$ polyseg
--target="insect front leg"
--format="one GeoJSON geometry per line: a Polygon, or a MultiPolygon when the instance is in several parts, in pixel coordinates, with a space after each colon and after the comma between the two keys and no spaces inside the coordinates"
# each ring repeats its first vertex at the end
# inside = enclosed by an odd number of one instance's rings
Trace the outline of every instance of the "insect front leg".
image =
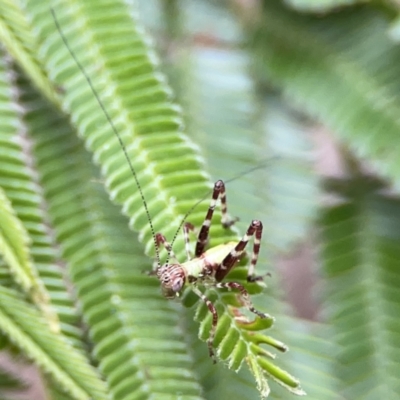
{"type": "MultiPolygon", "coordinates": [[[[156,245],[158,246],[162,245],[167,251],[171,259],[179,265],[179,261],[178,261],[170,243],[169,243],[165,237],[165,236],[158,232],[155,236],[156,245]]],[[[192,256],[190,250],[190,246],[189,233],[190,231],[194,231],[194,226],[190,223],[186,222],[183,227],[184,238],[186,255],[187,255],[187,260],[191,260],[192,256]]]]}
{"type": "Polygon", "coordinates": [[[178,264],[179,264],[179,261],[178,261],[170,243],[166,240],[165,236],[160,233],[157,233],[155,236],[156,245],[158,246],[162,245],[167,251],[169,256],[172,260],[178,264]]]}
{"type": "Polygon", "coordinates": [[[189,232],[195,230],[195,227],[190,223],[186,222],[183,227],[184,236],[185,248],[186,253],[187,257],[187,260],[191,260],[193,258],[191,253],[190,246],[189,232]]]}
{"type": "Polygon", "coordinates": [[[217,268],[215,276],[217,282],[221,282],[233,267],[240,259],[248,242],[253,235],[254,237],[253,252],[247,278],[248,282],[253,282],[258,281],[264,279],[260,276],[255,276],[254,274],[255,268],[258,258],[259,253],[263,227],[262,222],[258,220],[253,220],[248,228],[246,233],[237,245],[231,251],[217,268]]]}
{"type": "Polygon", "coordinates": [[[227,212],[227,204],[225,186],[224,182],[221,180],[217,180],[219,181],[215,182],[211,201],[206,216],[199,233],[196,245],[195,255],[198,257],[203,254],[209,238],[209,231],[213,215],[218,199],[220,199],[221,203],[221,222],[224,227],[227,228],[233,225],[237,220],[230,218],[227,212]]]}

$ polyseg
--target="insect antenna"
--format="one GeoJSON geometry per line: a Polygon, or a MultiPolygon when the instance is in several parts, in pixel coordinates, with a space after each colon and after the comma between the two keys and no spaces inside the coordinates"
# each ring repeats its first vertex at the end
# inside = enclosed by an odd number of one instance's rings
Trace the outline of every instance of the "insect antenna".
{"type": "Polygon", "coordinates": [[[154,228],[150,214],[142,189],[135,170],[127,152],[126,147],[110,115],[102,102],[98,93],[93,84],[91,79],[71,48],[67,39],[60,25],[55,12],[53,8],[50,8],[54,22],[63,42],[79,69],[82,73],[108,122],[118,140],[133,176],[143,203],[150,227],[154,243],[157,263],[159,267],[161,266],[158,243],[157,242],[154,228]]]}

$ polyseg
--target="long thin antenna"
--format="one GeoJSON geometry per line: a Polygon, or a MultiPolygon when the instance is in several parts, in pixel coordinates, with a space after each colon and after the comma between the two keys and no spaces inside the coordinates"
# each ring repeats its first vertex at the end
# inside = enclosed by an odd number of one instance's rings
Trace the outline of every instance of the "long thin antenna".
{"type": "Polygon", "coordinates": [[[51,8],[51,12],[56,26],[59,33],[67,49],[70,54],[85,78],[100,107],[109,123],[120,144],[131,171],[134,178],[142,200],[149,223],[151,230],[155,247],[156,257],[159,268],[161,265],[158,246],[155,235],[155,231],[152,222],[149,210],[140,184],[135,170],[129,157],[124,143],[111,117],[102,102],[93,84],[91,79],[82,65],[69,45],[68,41],[62,30],[58,20],[55,12],[53,8],[51,8]]]}

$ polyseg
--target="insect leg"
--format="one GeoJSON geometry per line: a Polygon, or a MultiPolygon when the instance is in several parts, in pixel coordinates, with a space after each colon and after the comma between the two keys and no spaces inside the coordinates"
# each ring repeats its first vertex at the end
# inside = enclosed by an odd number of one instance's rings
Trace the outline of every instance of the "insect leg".
{"type": "Polygon", "coordinates": [[[175,253],[174,253],[170,244],[166,239],[165,236],[160,233],[155,234],[155,238],[157,246],[163,245],[164,247],[167,251],[171,259],[178,264],[179,264],[179,262],[176,257],[175,253]]]}
{"type": "Polygon", "coordinates": [[[209,234],[209,230],[214,211],[218,200],[219,198],[221,202],[221,213],[222,215],[221,222],[224,227],[227,228],[231,226],[235,223],[237,219],[230,218],[227,212],[227,204],[225,186],[224,182],[221,180],[217,180],[219,181],[215,182],[211,201],[206,216],[199,233],[197,241],[195,253],[196,257],[198,257],[204,253],[204,249],[208,241],[209,234]]]}
{"type": "Polygon", "coordinates": [[[263,226],[261,221],[257,220],[253,220],[248,228],[246,233],[241,240],[230,253],[229,253],[218,267],[216,271],[215,277],[218,282],[222,281],[242,255],[247,244],[250,238],[254,235],[254,239],[253,252],[251,262],[248,273],[247,280],[250,282],[254,282],[262,279],[262,277],[256,276],[254,275],[254,271],[258,258],[262,233],[263,226]]]}
{"type": "Polygon", "coordinates": [[[271,317],[267,314],[261,312],[256,309],[251,301],[249,294],[245,288],[240,283],[234,282],[220,282],[215,285],[219,288],[236,289],[240,291],[241,297],[243,304],[248,310],[257,315],[261,318],[269,318],[271,317]]]}
{"type": "Polygon", "coordinates": [[[209,339],[208,337],[207,342],[210,358],[211,357],[213,360],[215,364],[216,362],[213,346],[218,320],[218,314],[216,309],[214,305],[197,287],[193,286],[192,285],[192,289],[202,300],[205,303],[212,315],[212,323],[209,335],[209,339]]]}
{"type": "Polygon", "coordinates": [[[193,258],[190,249],[190,244],[189,233],[190,231],[194,231],[195,229],[193,225],[187,222],[186,222],[183,227],[184,237],[186,254],[187,256],[187,260],[191,260],[193,258]]]}

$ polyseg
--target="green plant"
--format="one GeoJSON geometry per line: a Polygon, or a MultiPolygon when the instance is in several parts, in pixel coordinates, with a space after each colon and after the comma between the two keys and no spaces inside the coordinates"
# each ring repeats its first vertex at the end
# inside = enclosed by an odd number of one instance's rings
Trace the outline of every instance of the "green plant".
{"type": "MultiPolygon", "coordinates": [[[[0,329],[22,352],[42,369],[48,398],[95,399],[177,398],[242,399],[269,395],[268,378],[273,378],[286,387],[271,386],[270,398],[288,398],[289,390],[302,395],[298,381],[274,366],[278,365],[299,378],[310,399],[396,398],[400,381],[397,377],[398,269],[400,204],[397,198],[397,75],[396,21],[387,37],[390,16],[395,15],[394,4],[343,7],[343,1],[263,1],[242,9],[244,3],[200,1],[145,1],[134,5],[115,0],[77,1],[1,0],[0,5],[0,39],[3,45],[0,69],[0,272],[0,329]],[[184,214],[208,192],[213,177],[226,180],[260,164],[264,166],[227,184],[229,214],[241,217],[236,230],[224,230],[214,220],[211,244],[223,243],[243,232],[251,219],[262,219],[265,229],[259,273],[274,269],[276,259],[313,230],[319,232],[319,276],[322,324],[293,318],[275,271],[263,292],[257,284],[248,286],[257,307],[277,318],[273,327],[257,324],[258,334],[249,334],[248,324],[235,320],[236,297],[220,291],[212,295],[221,316],[215,342],[220,356],[234,370],[246,359],[257,383],[243,367],[238,374],[210,361],[205,343],[210,325],[210,313],[187,292],[181,299],[186,308],[162,298],[157,280],[143,272],[150,270],[154,247],[148,220],[133,176],[120,145],[83,74],[76,65],[57,30],[51,9],[121,136],[143,190],[156,231],[171,239],[184,214]],[[317,121],[337,137],[345,163],[345,175],[322,181],[313,168],[313,141],[310,135],[317,121]],[[292,350],[275,360],[258,341],[280,347],[279,342],[264,335],[270,332],[292,350]],[[163,62],[160,66],[142,25],[151,33],[163,62]],[[377,169],[379,177],[365,172],[361,156],[377,169]],[[320,193],[331,195],[329,203],[320,205],[320,193]],[[174,92],[185,113],[171,99],[174,92]],[[267,357],[256,357],[263,350],[267,357]]],[[[188,221],[199,227],[208,205],[208,198],[192,211],[188,221]]],[[[231,274],[231,279],[244,279],[247,270],[238,266],[231,274]]],[[[183,239],[178,234],[175,251],[183,259],[183,239]]]]}

